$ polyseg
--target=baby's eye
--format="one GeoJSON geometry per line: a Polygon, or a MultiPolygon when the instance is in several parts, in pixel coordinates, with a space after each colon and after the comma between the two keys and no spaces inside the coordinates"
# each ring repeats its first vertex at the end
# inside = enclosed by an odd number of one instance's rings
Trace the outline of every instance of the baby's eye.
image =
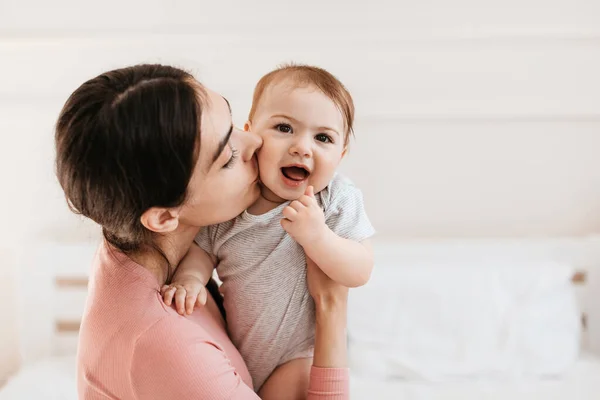
{"type": "Polygon", "coordinates": [[[333,143],[333,141],[329,135],[323,134],[319,134],[315,136],[316,140],[325,143],[333,143]]]}
{"type": "Polygon", "coordinates": [[[283,133],[291,133],[292,131],[292,129],[290,125],[286,124],[278,124],[276,127],[277,130],[283,133]]]}

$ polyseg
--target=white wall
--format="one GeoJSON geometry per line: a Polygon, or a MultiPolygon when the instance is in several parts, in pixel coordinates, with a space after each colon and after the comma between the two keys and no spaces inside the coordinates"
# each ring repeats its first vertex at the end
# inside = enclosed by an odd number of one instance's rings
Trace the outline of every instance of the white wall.
{"type": "Polygon", "coordinates": [[[95,8],[73,0],[48,2],[5,0],[0,6],[0,129],[6,144],[0,151],[11,194],[3,199],[13,211],[10,221],[20,222],[21,227],[1,234],[13,240],[36,231],[68,229],[75,221],[66,210],[52,174],[52,126],[68,94],[84,80],[106,69],[139,62],[158,61],[189,67],[206,84],[231,98],[237,122],[242,123],[249,108],[253,85],[261,75],[279,63],[291,60],[319,64],[336,73],[352,90],[357,104],[357,139],[343,167],[364,189],[370,214],[381,235],[409,237],[559,235],[580,235],[600,231],[600,158],[594,156],[600,145],[600,5],[595,1],[538,0],[493,2],[463,1],[391,2],[373,1],[341,6],[290,6],[292,11],[276,1],[221,3],[203,7],[196,2],[126,2],[110,0],[95,8]]]}
{"type": "Polygon", "coordinates": [[[15,288],[16,275],[13,267],[16,261],[14,251],[0,246],[0,288],[2,301],[0,301],[0,386],[5,378],[16,370],[19,363],[19,358],[18,349],[16,345],[18,339],[17,336],[18,327],[17,322],[17,305],[15,300],[17,295],[15,288]]]}
{"type": "MultiPolygon", "coordinates": [[[[319,64],[339,76],[353,92],[357,107],[357,138],[343,167],[364,190],[370,216],[382,236],[411,237],[554,236],[583,235],[600,232],[600,39],[600,2],[593,0],[462,0],[326,2],[241,1],[223,2],[108,0],[94,4],[72,0],[3,0],[0,4],[0,166],[3,225],[0,241],[16,249],[40,237],[89,235],[95,229],[69,213],[53,176],[53,124],[66,97],[83,81],[107,69],[134,63],[160,61],[191,69],[201,81],[230,98],[237,122],[242,123],[250,105],[252,87],[260,76],[278,64],[290,60],[319,64]]],[[[11,282],[0,280],[0,293],[4,290],[11,282]]],[[[8,341],[2,329],[0,343],[8,341]]]]}

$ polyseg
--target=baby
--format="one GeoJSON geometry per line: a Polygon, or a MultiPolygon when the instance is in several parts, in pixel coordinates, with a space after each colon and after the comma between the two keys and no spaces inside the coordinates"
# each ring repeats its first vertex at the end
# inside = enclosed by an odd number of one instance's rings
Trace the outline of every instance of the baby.
{"type": "Polygon", "coordinates": [[[203,304],[207,296],[204,288],[215,267],[220,280],[229,335],[247,364],[257,391],[267,382],[270,388],[276,387],[287,394],[297,393],[304,398],[313,352],[315,315],[314,304],[306,285],[306,262],[310,259],[333,280],[348,287],[363,286],[369,279],[373,266],[372,251],[368,239],[375,233],[365,212],[361,192],[347,179],[335,172],[347,151],[349,139],[353,129],[354,107],[350,94],[335,77],[323,69],[307,66],[285,66],[269,73],[258,82],[254,94],[252,107],[245,128],[259,134],[264,142],[258,153],[261,187],[261,196],[249,209],[232,221],[204,228],[196,238],[197,246],[193,246],[180,265],[170,286],[165,286],[162,292],[166,303],[170,304],[174,296],[179,313],[191,313],[195,304],[203,304]],[[278,376],[290,374],[296,376],[291,388],[289,380],[277,382],[278,376]],[[287,373],[271,375],[276,368],[284,365],[287,373]]]}

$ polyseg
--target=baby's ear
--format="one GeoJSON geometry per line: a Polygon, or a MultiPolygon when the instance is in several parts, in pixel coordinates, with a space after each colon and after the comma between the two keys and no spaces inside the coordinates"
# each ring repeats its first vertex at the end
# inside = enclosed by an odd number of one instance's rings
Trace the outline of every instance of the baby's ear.
{"type": "Polygon", "coordinates": [[[251,130],[251,123],[252,122],[248,121],[244,124],[244,131],[248,131],[247,132],[251,130]]]}

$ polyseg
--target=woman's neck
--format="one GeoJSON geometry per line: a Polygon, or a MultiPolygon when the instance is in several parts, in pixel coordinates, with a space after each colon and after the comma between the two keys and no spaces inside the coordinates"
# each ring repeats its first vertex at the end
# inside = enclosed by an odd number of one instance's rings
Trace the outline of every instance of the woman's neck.
{"type": "Polygon", "coordinates": [[[149,270],[156,278],[160,286],[166,283],[170,273],[172,274],[180,262],[187,253],[195,237],[198,233],[200,228],[188,226],[180,226],[175,231],[160,235],[157,234],[156,245],[163,253],[162,255],[154,249],[146,250],[130,256],[132,260],[149,270]]]}

